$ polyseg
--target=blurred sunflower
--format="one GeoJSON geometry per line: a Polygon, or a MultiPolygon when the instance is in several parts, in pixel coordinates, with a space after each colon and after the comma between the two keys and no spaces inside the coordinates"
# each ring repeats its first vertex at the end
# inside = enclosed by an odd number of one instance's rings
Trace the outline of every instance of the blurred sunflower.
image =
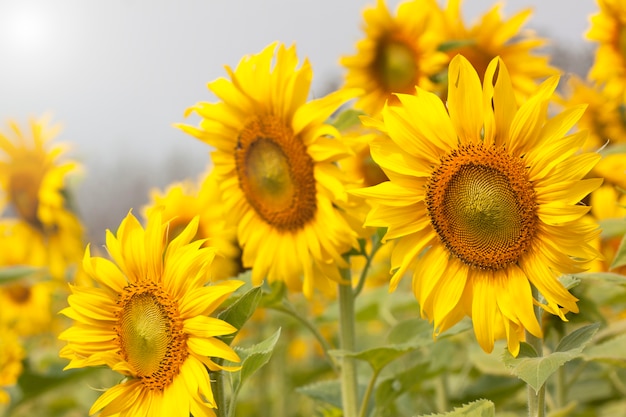
{"type": "Polygon", "coordinates": [[[589,136],[584,149],[591,151],[597,150],[608,143],[612,145],[626,142],[626,121],[624,118],[624,109],[621,101],[608,95],[604,89],[587,83],[579,78],[574,76],[568,80],[568,88],[563,101],[565,106],[571,106],[583,104],[589,105],[577,125],[580,130],[588,130],[589,136]]]}
{"type": "Polygon", "coordinates": [[[482,81],[489,63],[496,57],[500,57],[509,70],[511,81],[519,103],[523,102],[529,95],[535,91],[539,80],[558,73],[557,69],[550,66],[548,62],[548,57],[536,54],[536,49],[546,44],[545,40],[534,36],[532,32],[528,31],[521,32],[523,25],[533,12],[529,9],[518,13],[508,20],[503,20],[500,11],[502,4],[497,4],[482,16],[480,20],[470,27],[466,27],[461,12],[461,6],[462,0],[448,0],[447,7],[441,12],[444,23],[443,28],[448,45],[447,52],[451,58],[458,54],[465,56],[477,71],[479,76],[482,81]]]}
{"type": "Polygon", "coordinates": [[[378,139],[372,145],[372,155],[391,180],[356,192],[374,205],[367,219],[366,225],[388,228],[385,239],[398,239],[391,259],[393,275],[389,289],[394,290],[409,267],[413,267],[413,291],[420,304],[421,314],[435,323],[435,336],[451,327],[465,315],[472,317],[475,334],[482,349],[490,353],[495,339],[507,338],[509,352],[516,356],[525,331],[542,338],[542,330],[533,312],[533,304],[538,303],[547,311],[564,319],[567,311],[578,311],[576,300],[557,280],[561,274],[581,271],[597,253],[588,243],[598,234],[597,227],[581,220],[590,208],[577,204],[600,184],[602,179],[583,179],[601,156],[589,153],[576,154],[586,139],[585,132],[567,134],[584,111],[584,105],[571,108],[552,118],[547,119],[547,107],[558,82],[558,76],[546,80],[529,100],[518,108],[508,70],[502,60],[494,59],[487,68],[483,88],[480,78],[467,59],[459,55],[450,64],[447,109],[436,95],[417,88],[417,95],[399,95],[401,106],[389,106],[382,111],[383,121],[364,119],[365,124],[388,133],[390,140],[378,139]],[[546,303],[532,297],[532,285],[540,292],[546,303]]]}
{"type": "Polygon", "coordinates": [[[243,249],[242,258],[244,267],[252,267],[252,281],[257,284],[267,278],[270,282],[283,280],[291,291],[303,291],[309,298],[315,289],[332,292],[331,280],[341,280],[338,267],[348,267],[341,255],[356,245],[356,234],[338,207],[349,201],[344,186],[344,176],[335,163],[351,151],[340,141],[337,129],[325,122],[338,107],[356,95],[354,90],[344,90],[307,102],[313,72],[307,59],[299,68],[295,47],[271,44],[259,54],[245,57],[234,71],[227,66],[230,80],[222,78],[207,85],[222,102],[216,103],[198,103],[186,113],[196,112],[202,119],[199,128],[179,124],[181,129],[215,147],[212,157],[216,179],[220,185],[226,213],[237,227],[238,239],[243,249]]]}
{"type": "Polygon", "coordinates": [[[20,343],[18,336],[14,331],[0,324],[0,404],[6,404],[10,402],[10,395],[3,389],[16,384],[18,378],[23,371],[22,361],[25,356],[24,350],[20,343]]]}
{"type": "MultiPolygon", "coordinates": [[[[591,216],[595,222],[599,222],[615,220],[622,221],[626,218],[626,183],[626,156],[623,152],[615,151],[615,147],[607,147],[603,153],[603,157],[591,172],[595,175],[604,178],[604,183],[590,195],[590,202],[592,207],[591,216]]],[[[623,238],[622,234],[611,234],[609,230],[598,238],[597,246],[604,257],[594,262],[593,269],[597,271],[608,271],[618,251],[621,242],[623,238]]],[[[621,273],[626,273],[626,267],[620,267],[614,272],[621,273]]]]}
{"type": "Polygon", "coordinates": [[[626,3],[621,0],[598,0],[600,12],[591,17],[591,27],[586,34],[586,38],[598,43],[594,63],[587,76],[592,80],[604,85],[606,94],[613,96],[622,102],[626,101],[626,3]]]}
{"type": "Polygon", "coordinates": [[[50,329],[50,324],[52,319],[51,308],[51,299],[54,288],[52,282],[38,282],[32,283],[27,280],[16,281],[0,286],[0,304],[2,307],[0,314],[0,325],[14,329],[21,336],[27,336],[37,334],[50,329]]]}
{"type": "Polygon", "coordinates": [[[74,325],[58,337],[68,343],[60,352],[60,357],[70,359],[66,369],[106,365],[126,376],[124,382],[109,389],[91,406],[90,415],[102,409],[102,415],[125,415],[214,416],[215,403],[207,370],[234,369],[220,366],[210,358],[222,358],[238,363],[239,357],[230,347],[214,337],[233,333],[237,330],[226,322],[208,316],[243,282],[232,280],[206,286],[210,263],[213,257],[213,248],[201,248],[203,241],[192,241],[198,225],[197,217],[171,242],[167,241],[168,226],[164,224],[159,210],[151,210],[145,230],[130,212],[120,225],[116,236],[107,230],[106,247],[113,260],[91,256],[88,246],[84,258],[84,270],[98,283],[100,287],[72,287],[72,294],[68,298],[69,306],[60,312],[74,320],[74,325]]]}
{"type": "Polygon", "coordinates": [[[66,182],[66,175],[77,169],[77,163],[72,161],[58,162],[66,148],[60,144],[50,148],[49,143],[58,133],[59,127],[48,127],[46,119],[38,120],[31,120],[29,124],[30,133],[25,132],[14,122],[10,122],[11,135],[0,134],[0,186],[4,192],[0,204],[3,208],[8,204],[16,216],[28,227],[25,231],[25,241],[29,242],[30,247],[41,247],[46,249],[46,263],[54,277],[65,278],[67,266],[79,263],[84,248],[82,239],[83,233],[82,225],[74,213],[68,208],[66,182]]]}
{"type": "Polygon", "coordinates": [[[214,174],[204,174],[200,184],[190,181],[181,182],[172,184],[163,193],[156,189],[151,191],[151,202],[146,211],[154,208],[158,208],[163,211],[163,220],[169,223],[169,231],[168,238],[172,241],[197,215],[199,219],[198,231],[194,239],[202,239],[206,242],[202,245],[214,247],[216,251],[215,258],[210,266],[212,280],[220,280],[235,277],[242,271],[241,260],[241,251],[237,243],[236,227],[226,223],[223,208],[219,187],[214,174]]]}
{"type": "Polygon", "coordinates": [[[368,8],[363,12],[365,37],[356,44],[357,51],[355,55],[341,58],[341,63],[347,70],[344,88],[360,88],[364,91],[354,106],[373,116],[380,111],[387,100],[396,101],[392,93],[413,93],[415,85],[431,91],[438,86],[431,79],[445,68],[449,57],[436,49],[442,41],[440,22],[433,13],[437,10],[436,2],[429,0],[416,0],[403,2],[398,7],[396,16],[392,16],[384,0],[378,0],[376,6],[368,8]]]}

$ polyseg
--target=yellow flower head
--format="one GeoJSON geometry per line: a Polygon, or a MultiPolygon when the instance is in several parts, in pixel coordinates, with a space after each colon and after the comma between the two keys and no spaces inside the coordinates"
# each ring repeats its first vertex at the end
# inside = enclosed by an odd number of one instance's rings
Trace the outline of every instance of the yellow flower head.
{"type": "Polygon", "coordinates": [[[595,151],[607,144],[626,143],[626,121],[622,107],[622,102],[613,96],[608,95],[605,89],[598,86],[591,85],[576,77],[573,77],[568,80],[568,90],[563,103],[567,106],[571,106],[583,104],[587,104],[587,109],[577,124],[579,129],[588,130],[589,136],[584,148],[590,151],[595,151]]]}
{"type": "Polygon", "coordinates": [[[226,223],[223,208],[219,186],[213,173],[203,176],[200,185],[190,181],[171,184],[163,194],[158,189],[151,192],[152,201],[151,205],[147,210],[156,209],[163,210],[163,220],[169,223],[169,240],[173,239],[192,221],[194,217],[199,216],[198,230],[194,239],[201,239],[206,240],[204,246],[214,247],[216,251],[215,258],[211,265],[211,280],[218,280],[225,279],[237,276],[242,271],[241,262],[241,251],[237,243],[236,228],[232,225],[226,223]]]}
{"type": "Polygon", "coordinates": [[[588,75],[590,79],[604,85],[606,94],[613,96],[622,102],[626,101],[626,4],[621,0],[597,0],[601,12],[591,17],[591,27],[586,35],[587,39],[598,43],[594,63],[588,75]]]}
{"type": "Polygon", "coordinates": [[[397,239],[391,260],[393,275],[390,286],[392,291],[408,269],[413,268],[413,290],[423,314],[435,323],[435,335],[449,328],[466,315],[472,317],[476,336],[481,347],[490,353],[496,338],[507,338],[509,351],[516,356],[525,329],[537,337],[543,336],[533,310],[533,285],[545,299],[544,309],[563,318],[566,311],[578,311],[576,300],[557,280],[560,274],[580,271],[598,253],[587,243],[597,235],[596,227],[581,220],[590,208],[578,203],[601,183],[601,179],[583,179],[601,156],[588,153],[576,154],[586,139],[585,132],[568,133],[584,111],[584,106],[574,107],[549,120],[546,109],[558,82],[558,76],[546,80],[526,103],[518,107],[508,70],[502,59],[494,59],[488,66],[482,87],[479,76],[467,59],[459,55],[450,63],[447,108],[437,96],[418,88],[416,95],[398,95],[402,106],[388,106],[382,111],[383,122],[367,118],[365,124],[388,133],[390,140],[379,139],[372,144],[372,155],[391,180],[359,191],[358,195],[368,198],[374,206],[366,221],[367,226],[388,227],[385,239],[397,239]]]}
{"type": "Polygon", "coordinates": [[[435,1],[427,0],[404,1],[398,8],[396,16],[391,15],[384,0],[378,0],[376,6],[367,9],[363,12],[365,37],[356,44],[357,51],[355,55],[341,58],[341,63],[348,71],[345,80],[345,88],[361,88],[365,91],[354,105],[372,115],[378,113],[388,99],[396,100],[392,93],[408,93],[413,91],[416,84],[427,90],[433,90],[437,85],[430,79],[444,69],[448,61],[447,55],[436,50],[442,40],[440,22],[435,14],[437,7],[435,1]]]}
{"type": "Polygon", "coordinates": [[[84,247],[82,240],[83,229],[77,217],[66,207],[66,175],[78,167],[74,161],[59,162],[59,158],[64,154],[65,146],[59,145],[50,148],[49,143],[58,133],[58,127],[48,128],[46,120],[31,120],[29,126],[30,132],[25,132],[14,122],[10,123],[11,135],[0,134],[0,186],[3,192],[2,206],[9,205],[14,213],[29,229],[27,240],[30,246],[44,247],[47,253],[47,262],[54,277],[64,277],[66,266],[79,262],[84,247]]]}
{"type": "Polygon", "coordinates": [[[0,325],[0,404],[7,404],[10,400],[10,395],[2,389],[16,384],[18,378],[23,370],[22,361],[25,356],[24,350],[19,341],[17,334],[4,325],[0,325]]]}
{"type": "Polygon", "coordinates": [[[459,46],[448,50],[450,58],[458,54],[465,56],[476,70],[482,82],[489,63],[496,57],[500,57],[508,68],[512,84],[520,103],[536,90],[538,80],[553,75],[557,74],[557,70],[548,64],[548,57],[537,55],[535,49],[545,45],[545,40],[536,37],[529,31],[521,32],[521,28],[532,13],[530,9],[525,10],[515,15],[508,20],[503,20],[500,11],[501,5],[497,4],[481,17],[480,21],[468,28],[464,23],[460,8],[463,0],[448,0],[447,8],[442,12],[445,23],[443,27],[447,41],[458,42],[459,46]]]}
{"type": "Polygon", "coordinates": [[[227,322],[208,316],[243,282],[230,280],[207,286],[210,263],[213,257],[213,248],[201,248],[202,240],[192,241],[198,225],[197,217],[170,243],[167,238],[168,226],[164,224],[159,210],[151,210],[145,230],[131,213],[121,222],[116,236],[107,230],[106,246],[112,260],[91,256],[88,246],[83,262],[84,270],[100,285],[96,287],[71,287],[72,293],[68,298],[69,306],[60,312],[73,320],[75,324],[58,337],[68,342],[59,355],[71,361],[65,369],[106,365],[126,376],[124,382],[109,389],[93,405],[90,414],[102,410],[102,414],[189,416],[214,416],[215,403],[207,370],[232,369],[219,366],[211,358],[219,358],[239,362],[238,356],[229,346],[214,337],[233,333],[237,330],[227,322]]]}
{"type": "Polygon", "coordinates": [[[230,79],[220,78],[207,86],[221,101],[217,103],[200,103],[192,108],[202,119],[199,128],[181,125],[182,129],[216,148],[212,155],[216,177],[220,185],[226,213],[237,226],[238,240],[243,249],[242,259],[244,267],[252,267],[252,281],[257,284],[266,278],[270,281],[284,281],[291,290],[304,292],[310,298],[315,288],[332,292],[331,280],[341,280],[337,267],[347,267],[341,256],[356,243],[356,236],[338,207],[348,201],[342,175],[335,162],[351,152],[339,139],[339,132],[325,121],[341,104],[354,97],[355,91],[344,90],[307,102],[313,70],[307,60],[299,67],[295,48],[272,44],[256,55],[244,57],[235,70],[226,67],[230,79]]]}
{"type": "MultiPolygon", "coordinates": [[[[626,217],[626,195],[624,191],[626,188],[626,155],[622,152],[612,152],[610,146],[600,161],[594,168],[593,174],[604,179],[603,185],[593,192],[590,197],[590,202],[592,207],[591,214],[595,221],[601,221],[611,219],[619,219],[624,220],[626,217]]],[[[623,236],[622,235],[599,238],[601,252],[604,254],[604,259],[595,262],[596,265],[602,265],[601,271],[607,271],[617,252],[623,236]]],[[[626,271],[626,268],[622,267],[619,270],[614,272],[626,271]]]]}
{"type": "Polygon", "coordinates": [[[2,312],[0,312],[0,326],[5,326],[14,329],[19,335],[26,336],[40,333],[50,329],[50,325],[52,320],[51,309],[51,301],[53,285],[51,282],[41,282],[31,283],[26,280],[21,280],[8,283],[0,286],[0,304],[2,307],[2,312]]]}

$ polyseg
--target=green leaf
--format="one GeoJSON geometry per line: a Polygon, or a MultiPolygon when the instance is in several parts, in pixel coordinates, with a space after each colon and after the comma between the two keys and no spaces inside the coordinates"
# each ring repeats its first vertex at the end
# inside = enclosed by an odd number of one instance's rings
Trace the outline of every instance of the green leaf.
{"type": "Polygon", "coordinates": [[[433,336],[433,326],[427,321],[420,318],[414,318],[399,322],[390,331],[387,338],[389,343],[393,345],[402,346],[404,345],[414,347],[419,347],[428,345],[434,343],[433,336]]]}
{"type": "Polygon", "coordinates": [[[626,236],[624,237],[623,237],[620,243],[619,247],[611,265],[610,269],[618,268],[618,267],[626,265],[626,236]]]}
{"type": "Polygon", "coordinates": [[[341,389],[341,385],[339,380],[325,380],[327,381],[322,381],[296,388],[296,391],[316,400],[329,404],[337,408],[342,408],[341,389]]]}
{"type": "Polygon", "coordinates": [[[248,348],[235,347],[235,350],[242,360],[240,372],[234,375],[233,382],[233,388],[235,392],[238,392],[246,381],[250,379],[250,377],[270,360],[272,354],[281,332],[279,327],[276,332],[267,339],[259,343],[248,348]]]}
{"type": "Polygon", "coordinates": [[[350,108],[341,112],[333,119],[331,123],[337,130],[341,131],[345,131],[345,130],[355,126],[360,126],[361,122],[359,117],[366,114],[364,112],[350,108]]]}
{"type": "Polygon", "coordinates": [[[563,275],[559,277],[559,279],[560,283],[568,290],[578,286],[581,282],[581,277],[574,275],[563,275]]]}
{"type": "Polygon", "coordinates": [[[555,352],[572,352],[581,353],[584,348],[591,340],[600,327],[600,323],[594,323],[578,329],[567,335],[560,341],[555,350],[555,352]]]}
{"type": "Polygon", "coordinates": [[[221,340],[230,345],[230,344],[239,331],[255,311],[261,298],[262,292],[261,287],[258,286],[251,289],[237,299],[227,308],[218,314],[218,318],[225,321],[234,326],[238,331],[232,334],[221,336],[221,340]]]}
{"type": "Polygon", "coordinates": [[[622,236],[626,235],[626,221],[622,218],[612,218],[598,221],[601,232],[601,238],[606,239],[622,236]]]}
{"type": "Polygon", "coordinates": [[[574,274],[573,276],[578,278],[582,281],[589,280],[602,281],[607,283],[616,284],[626,284],[626,276],[620,274],[608,272],[592,272],[588,273],[582,273],[574,274]]]}
{"type": "Polygon", "coordinates": [[[373,415],[388,415],[383,412],[393,407],[394,402],[404,394],[423,393],[423,395],[429,395],[427,385],[431,381],[433,377],[439,374],[438,370],[433,372],[429,357],[425,355],[420,357],[417,356],[407,363],[407,367],[402,366],[392,372],[377,384],[375,388],[375,405],[378,412],[373,415]]]}
{"type": "Polygon", "coordinates": [[[264,284],[262,287],[262,297],[260,302],[260,306],[268,308],[275,306],[282,305],[284,301],[287,290],[285,283],[282,281],[274,281],[271,285],[264,284]]]}
{"type": "Polygon", "coordinates": [[[617,366],[626,367],[626,349],[624,348],[626,345],[626,334],[621,335],[610,339],[600,344],[592,346],[584,351],[583,358],[588,361],[597,361],[606,362],[617,366]]]}
{"type": "Polygon", "coordinates": [[[23,265],[18,265],[16,266],[9,266],[0,268],[0,284],[21,279],[31,275],[37,272],[43,271],[41,267],[35,267],[23,265]]]}
{"type": "Polygon", "coordinates": [[[355,358],[367,362],[375,372],[379,371],[392,361],[402,356],[406,353],[414,349],[413,347],[405,345],[403,346],[387,346],[374,348],[358,352],[347,352],[338,350],[334,350],[328,353],[338,356],[346,356],[355,358]]]}
{"type": "Polygon", "coordinates": [[[565,363],[581,356],[581,353],[585,346],[589,343],[599,327],[599,323],[595,323],[576,330],[562,339],[554,352],[546,356],[538,357],[534,348],[523,341],[520,345],[520,353],[516,359],[506,350],[503,359],[506,366],[517,376],[528,384],[537,392],[543,385],[547,379],[565,363]]]}
{"type": "Polygon", "coordinates": [[[444,413],[436,414],[422,415],[422,417],[495,417],[495,405],[491,401],[483,399],[478,400],[454,409],[454,411],[444,413]]]}

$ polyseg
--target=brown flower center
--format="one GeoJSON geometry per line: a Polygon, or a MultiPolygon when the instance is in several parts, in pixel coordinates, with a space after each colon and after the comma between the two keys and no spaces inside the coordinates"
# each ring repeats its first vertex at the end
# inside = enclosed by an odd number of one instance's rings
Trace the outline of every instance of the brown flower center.
{"type": "Polygon", "coordinates": [[[417,80],[418,67],[414,50],[404,42],[396,40],[382,40],[378,47],[374,61],[374,70],[377,74],[380,81],[386,90],[390,92],[409,93],[413,93],[417,80]]]}
{"type": "Polygon", "coordinates": [[[314,162],[307,152],[306,146],[299,137],[294,136],[293,131],[276,116],[265,116],[256,118],[247,124],[240,133],[235,154],[236,167],[240,186],[248,202],[265,222],[280,230],[297,230],[314,218],[316,211],[316,183],[314,175],[314,162]]]}
{"type": "Polygon", "coordinates": [[[526,251],[533,241],[537,227],[537,221],[535,193],[522,158],[515,158],[509,155],[504,148],[486,148],[481,145],[465,145],[445,156],[437,168],[433,173],[427,186],[426,203],[431,223],[448,250],[466,264],[483,269],[498,270],[516,262],[526,251]]]}
{"type": "Polygon", "coordinates": [[[37,229],[42,229],[43,227],[38,217],[39,199],[39,191],[41,184],[41,176],[40,174],[42,161],[33,161],[28,159],[17,162],[15,167],[15,171],[10,175],[8,188],[8,193],[15,209],[19,217],[37,229]]]}
{"type": "Polygon", "coordinates": [[[29,300],[31,296],[32,292],[31,291],[31,287],[23,284],[10,284],[3,288],[11,300],[17,304],[26,304],[29,300]]]}
{"type": "Polygon", "coordinates": [[[188,355],[186,344],[187,337],[183,330],[183,323],[179,316],[178,306],[175,300],[161,288],[153,283],[148,282],[130,285],[126,287],[117,304],[122,308],[117,313],[117,323],[115,327],[122,357],[131,365],[136,372],[135,377],[139,378],[148,389],[161,391],[171,384],[188,355]]]}

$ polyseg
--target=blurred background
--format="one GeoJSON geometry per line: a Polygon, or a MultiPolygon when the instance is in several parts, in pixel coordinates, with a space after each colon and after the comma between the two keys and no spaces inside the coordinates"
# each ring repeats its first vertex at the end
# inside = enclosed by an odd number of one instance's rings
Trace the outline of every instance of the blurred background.
{"type": "MultiPolygon", "coordinates": [[[[101,244],[106,227],[114,230],[131,207],[137,213],[148,200],[149,190],[154,187],[163,188],[170,182],[199,176],[210,163],[208,146],[172,127],[172,123],[183,122],[183,110],[199,101],[213,101],[213,97],[206,88],[206,83],[225,74],[224,65],[235,66],[242,56],[257,52],[273,41],[296,44],[300,57],[309,57],[314,69],[313,96],[321,96],[341,85],[344,73],[338,62],[340,56],[354,54],[356,42],[363,36],[360,28],[363,8],[375,4],[374,0],[311,1],[277,0],[251,1],[184,0],[180,1],[150,0],[0,0],[0,129],[6,132],[8,119],[16,119],[20,124],[46,113],[64,127],[57,140],[72,144],[71,156],[83,164],[84,170],[76,186],[78,207],[92,242],[101,244]]],[[[535,10],[526,27],[551,40],[546,53],[552,54],[552,64],[584,76],[591,65],[593,46],[582,38],[589,26],[589,16],[598,10],[593,0],[512,0],[503,5],[504,16],[508,17],[528,6],[535,10]]],[[[463,7],[465,22],[472,22],[491,7],[493,0],[465,0],[463,7]]],[[[386,2],[393,11],[399,1],[386,2]]],[[[196,124],[197,120],[190,118],[186,122],[196,124]]]]}

